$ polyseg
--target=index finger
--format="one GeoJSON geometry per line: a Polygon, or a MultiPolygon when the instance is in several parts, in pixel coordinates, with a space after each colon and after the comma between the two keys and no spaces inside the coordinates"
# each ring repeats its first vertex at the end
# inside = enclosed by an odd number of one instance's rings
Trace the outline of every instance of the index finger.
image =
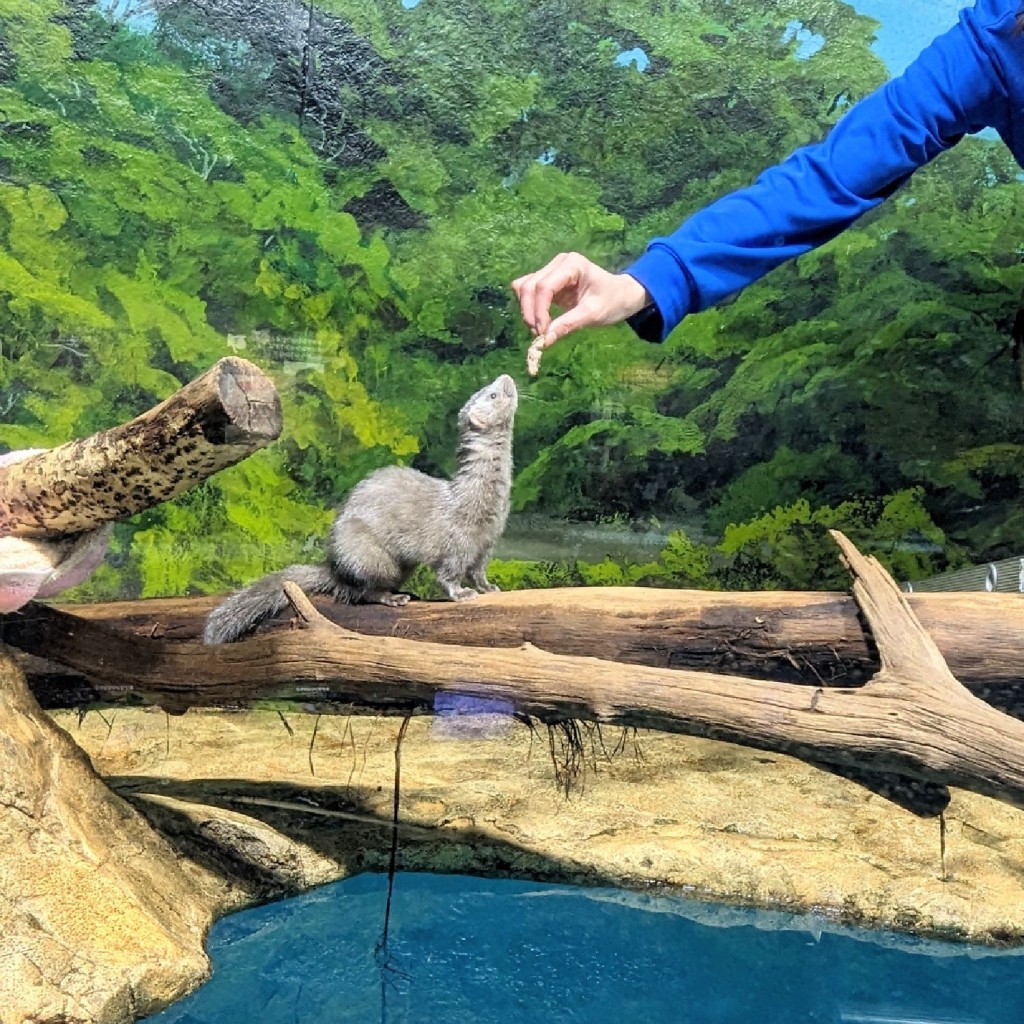
{"type": "Polygon", "coordinates": [[[551,288],[545,287],[545,281],[565,263],[568,254],[561,252],[540,269],[529,274],[520,276],[511,283],[521,308],[522,318],[533,334],[543,334],[550,320],[550,306],[558,286],[551,288]]]}

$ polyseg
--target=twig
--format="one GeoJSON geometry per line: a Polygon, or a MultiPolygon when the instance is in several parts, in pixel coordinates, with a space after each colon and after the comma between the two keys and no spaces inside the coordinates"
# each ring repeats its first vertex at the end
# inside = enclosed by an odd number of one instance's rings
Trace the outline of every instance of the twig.
{"type": "Polygon", "coordinates": [[[320,720],[322,716],[317,713],[307,750],[309,767],[311,775],[315,776],[315,771],[313,761],[313,749],[318,730],[320,720]]]}
{"type": "Polygon", "coordinates": [[[382,935],[377,947],[377,954],[386,958],[389,933],[389,929],[398,846],[401,764],[401,747],[411,718],[407,715],[403,720],[398,733],[395,748],[395,766],[393,802],[392,830],[388,872],[388,887],[382,935]]]}

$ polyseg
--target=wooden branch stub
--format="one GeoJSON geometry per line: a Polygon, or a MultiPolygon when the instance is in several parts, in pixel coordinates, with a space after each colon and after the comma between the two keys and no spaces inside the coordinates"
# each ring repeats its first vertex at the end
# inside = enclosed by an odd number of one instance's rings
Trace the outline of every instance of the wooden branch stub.
{"type": "Polygon", "coordinates": [[[83,439],[75,440],[0,469],[0,536],[43,537],[79,533],[109,522],[122,520],[174,497],[278,438],[282,425],[281,405],[272,381],[252,363],[235,357],[225,358],[157,406],[129,422],[83,439]]]}
{"type": "Polygon", "coordinates": [[[295,615],[303,625],[311,624],[323,618],[310,601],[306,594],[294,582],[284,582],[283,589],[284,593],[295,615]]]}
{"type": "Polygon", "coordinates": [[[359,638],[359,634],[333,623],[325,617],[298,585],[290,581],[286,581],[283,585],[284,594],[295,616],[293,622],[297,622],[300,627],[306,629],[316,626],[330,629],[338,634],[359,638]]]}
{"type": "Polygon", "coordinates": [[[841,556],[853,577],[853,594],[869,625],[877,647],[882,667],[881,675],[913,675],[922,681],[930,677],[934,680],[959,685],[934,641],[914,614],[905,596],[901,593],[889,574],[873,556],[864,556],[839,530],[829,530],[830,534],[840,548],[841,556]]]}

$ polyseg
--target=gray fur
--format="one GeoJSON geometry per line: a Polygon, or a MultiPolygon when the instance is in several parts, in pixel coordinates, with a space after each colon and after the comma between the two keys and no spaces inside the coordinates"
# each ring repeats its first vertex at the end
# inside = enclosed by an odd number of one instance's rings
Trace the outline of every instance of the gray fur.
{"type": "Polygon", "coordinates": [[[253,629],[263,621],[276,615],[289,605],[283,589],[284,582],[294,582],[307,594],[333,594],[343,600],[345,596],[337,591],[343,590],[326,563],[313,565],[294,565],[263,577],[218,605],[208,616],[203,633],[203,642],[209,644],[232,642],[253,629]]]}
{"type": "Polygon", "coordinates": [[[439,479],[407,467],[387,467],[376,471],[357,484],[337,513],[326,544],[327,561],[319,565],[291,567],[265,577],[224,601],[209,615],[203,637],[205,643],[230,643],[287,606],[281,584],[291,579],[307,593],[332,593],[338,601],[402,606],[410,597],[398,591],[414,568],[422,563],[432,568],[450,599],[460,601],[500,589],[486,578],[486,567],[508,517],[512,472],[512,429],[518,398],[514,380],[505,374],[473,395],[459,413],[458,467],[451,480],[439,479]],[[467,576],[474,587],[462,586],[467,576]]]}

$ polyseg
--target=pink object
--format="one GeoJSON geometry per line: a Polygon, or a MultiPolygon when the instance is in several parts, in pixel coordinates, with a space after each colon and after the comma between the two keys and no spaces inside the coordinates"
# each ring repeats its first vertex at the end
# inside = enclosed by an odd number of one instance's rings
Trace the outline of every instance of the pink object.
{"type": "MultiPolygon", "coordinates": [[[[4,569],[2,552],[0,550],[0,613],[12,612],[37,597],[51,597],[85,580],[103,561],[113,526],[108,524],[79,538],[54,565],[37,569],[20,566],[4,569]]],[[[23,460],[46,449],[29,449],[0,454],[0,468],[23,460]]],[[[59,545],[53,545],[55,550],[59,550],[59,545]]]]}
{"type": "Polygon", "coordinates": [[[0,568],[0,613],[13,612],[35,598],[42,583],[47,577],[47,573],[6,573],[0,568]]]}
{"type": "Polygon", "coordinates": [[[30,449],[14,451],[3,454],[0,454],[0,467],[13,464],[24,460],[32,456],[47,450],[38,448],[36,449],[30,449]]]}

